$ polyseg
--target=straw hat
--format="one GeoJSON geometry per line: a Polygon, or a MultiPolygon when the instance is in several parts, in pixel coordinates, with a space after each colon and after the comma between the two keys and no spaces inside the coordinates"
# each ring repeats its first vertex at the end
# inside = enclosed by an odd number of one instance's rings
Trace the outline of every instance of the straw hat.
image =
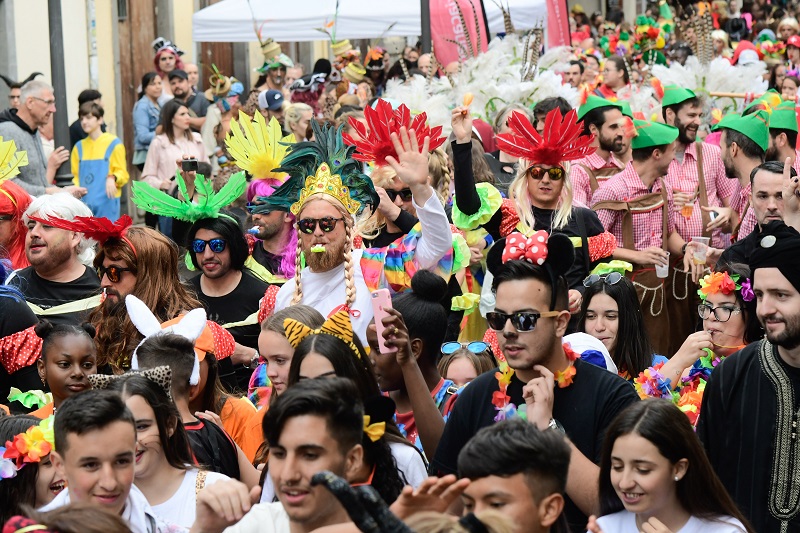
{"type": "Polygon", "coordinates": [[[341,56],[353,49],[349,39],[345,39],[341,41],[332,42],[332,49],[334,56],[341,56]]]}
{"type": "Polygon", "coordinates": [[[261,44],[262,53],[265,59],[265,60],[269,61],[278,56],[282,53],[281,46],[276,42],[270,38],[269,38],[261,44]]]}
{"type": "Polygon", "coordinates": [[[353,83],[357,84],[361,82],[366,74],[366,68],[359,63],[355,62],[351,62],[343,69],[342,74],[345,79],[353,83]]]}
{"type": "Polygon", "coordinates": [[[231,78],[215,73],[209,77],[209,82],[210,88],[204,92],[205,97],[211,102],[215,101],[215,98],[225,97],[231,89],[231,78]]]}

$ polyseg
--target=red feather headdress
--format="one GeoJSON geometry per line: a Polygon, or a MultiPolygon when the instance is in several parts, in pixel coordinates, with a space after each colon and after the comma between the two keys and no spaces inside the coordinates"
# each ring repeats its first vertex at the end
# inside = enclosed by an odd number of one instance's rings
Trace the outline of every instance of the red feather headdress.
{"type": "Polygon", "coordinates": [[[543,134],[539,134],[524,114],[514,111],[507,121],[511,132],[498,135],[496,140],[498,148],[502,151],[512,156],[524,159],[530,164],[542,164],[552,166],[558,166],[567,161],[572,161],[582,158],[595,152],[597,147],[591,146],[594,139],[594,135],[583,135],[583,122],[576,120],[577,112],[573,109],[562,119],[561,111],[557,108],[547,113],[543,134]]]}
{"type": "Polygon", "coordinates": [[[46,225],[69,231],[81,233],[87,238],[97,241],[101,246],[110,239],[114,238],[125,241],[131,248],[136,256],[136,251],[133,245],[126,237],[127,229],[133,225],[132,219],[127,215],[122,215],[115,223],[104,217],[91,217],[77,216],[72,220],[67,220],[54,217],[45,219],[31,216],[30,219],[46,225]]]}
{"type": "Polygon", "coordinates": [[[420,149],[426,137],[430,137],[429,150],[433,151],[444,143],[445,139],[442,135],[442,126],[431,128],[426,124],[427,116],[424,112],[417,115],[412,120],[410,110],[403,104],[393,111],[390,102],[379,98],[374,108],[368,107],[363,111],[369,130],[363,124],[353,117],[349,118],[349,125],[356,130],[360,139],[356,139],[343,132],[344,143],[356,146],[357,151],[352,158],[364,162],[374,161],[376,166],[383,166],[387,164],[386,157],[391,156],[397,159],[397,154],[390,137],[391,133],[399,134],[400,128],[404,126],[408,130],[414,130],[420,149]]]}

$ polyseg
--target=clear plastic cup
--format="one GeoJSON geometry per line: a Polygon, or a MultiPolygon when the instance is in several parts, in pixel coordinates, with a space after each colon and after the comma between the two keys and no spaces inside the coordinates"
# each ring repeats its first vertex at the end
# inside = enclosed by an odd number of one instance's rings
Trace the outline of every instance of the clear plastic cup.
{"type": "Polygon", "coordinates": [[[707,237],[701,237],[692,237],[691,242],[692,242],[697,244],[693,247],[693,255],[692,259],[694,264],[702,265],[706,264],[706,260],[710,239],[707,237]]]}
{"type": "Polygon", "coordinates": [[[658,278],[667,278],[669,274],[669,252],[667,252],[667,257],[665,265],[655,264],[655,268],[656,274],[658,278]]]}

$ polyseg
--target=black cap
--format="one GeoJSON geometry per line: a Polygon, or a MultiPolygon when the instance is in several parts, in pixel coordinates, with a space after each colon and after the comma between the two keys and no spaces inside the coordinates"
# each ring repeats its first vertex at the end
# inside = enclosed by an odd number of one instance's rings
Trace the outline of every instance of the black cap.
{"type": "Polygon", "coordinates": [[[182,78],[180,79],[188,80],[188,75],[184,70],[180,69],[175,69],[169,73],[168,78],[170,81],[174,78],[182,78]]]}

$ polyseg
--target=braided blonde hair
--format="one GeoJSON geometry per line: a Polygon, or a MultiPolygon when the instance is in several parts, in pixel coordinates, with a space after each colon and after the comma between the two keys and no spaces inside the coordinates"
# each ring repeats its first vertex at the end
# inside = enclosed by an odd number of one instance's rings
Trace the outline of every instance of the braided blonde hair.
{"type": "MultiPolygon", "coordinates": [[[[535,221],[532,210],[533,206],[527,188],[527,170],[530,165],[526,160],[520,159],[516,178],[512,182],[509,187],[509,196],[514,201],[520,220],[528,230],[536,230],[535,221]]],[[[559,200],[558,205],[552,225],[552,230],[560,230],[569,222],[572,210],[573,191],[571,181],[569,177],[569,166],[568,162],[563,162],[564,174],[563,179],[564,183],[559,200]]]]}
{"type": "Polygon", "coordinates": [[[445,204],[451,199],[450,186],[452,177],[448,163],[447,155],[444,149],[440,147],[430,153],[429,157],[428,166],[429,175],[431,179],[431,185],[437,193],[442,203],[445,204]]]}
{"type": "MultiPolygon", "coordinates": [[[[291,304],[294,305],[300,303],[302,300],[301,273],[302,269],[302,259],[303,255],[302,248],[302,242],[300,238],[297,239],[296,260],[295,287],[295,292],[291,304]]],[[[294,225],[294,231],[299,232],[298,222],[299,218],[299,212],[294,225]]]]}

